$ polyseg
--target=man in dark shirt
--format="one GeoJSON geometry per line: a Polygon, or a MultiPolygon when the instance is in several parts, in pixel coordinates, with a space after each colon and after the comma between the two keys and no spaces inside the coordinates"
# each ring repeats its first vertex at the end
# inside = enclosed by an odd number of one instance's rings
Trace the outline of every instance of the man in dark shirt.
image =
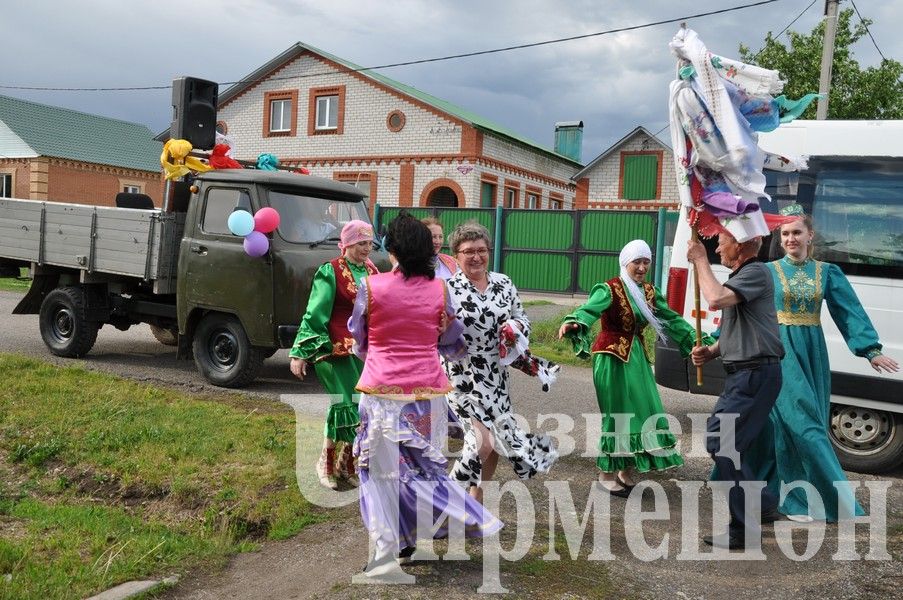
{"type": "MultiPolygon", "coordinates": [[[[762,494],[761,515],[746,515],[743,490],[739,486],[741,481],[755,480],[748,452],[760,436],[769,436],[771,426],[769,415],[781,388],[780,360],[784,353],[776,316],[773,281],[770,271],[757,257],[761,244],[761,237],[739,243],[729,232],[719,234],[719,244],[716,250],[722,264],[733,271],[723,286],[714,276],[703,245],[697,241],[689,241],[687,257],[697,271],[701,292],[712,310],[722,310],[721,334],[716,345],[696,347],[692,353],[693,363],[698,366],[721,355],[727,375],[724,390],[707,422],[707,448],[716,464],[718,480],[735,482],[729,494],[730,526],[726,534],[703,537],[705,543],[731,549],[744,547],[747,536],[761,536],[760,521],[773,521],[777,515],[777,499],[766,488],[762,494]],[[737,414],[733,436],[722,433],[722,415],[737,414]],[[732,453],[739,453],[739,467],[733,462],[732,453]]],[[[775,449],[771,444],[768,449],[773,455],[775,449]]]]}

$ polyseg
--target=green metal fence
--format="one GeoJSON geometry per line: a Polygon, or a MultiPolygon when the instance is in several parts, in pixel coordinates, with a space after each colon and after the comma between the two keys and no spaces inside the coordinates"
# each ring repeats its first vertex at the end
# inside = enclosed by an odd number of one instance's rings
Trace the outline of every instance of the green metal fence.
{"type": "MultiPolygon", "coordinates": [[[[507,274],[520,290],[557,293],[588,293],[596,283],[609,279],[619,273],[618,256],[622,247],[632,239],[644,239],[653,250],[654,282],[660,282],[662,233],[660,225],[665,217],[665,211],[610,211],[595,210],[575,211],[520,209],[464,209],[435,207],[404,209],[418,218],[433,216],[439,220],[447,234],[461,222],[473,219],[487,227],[493,240],[491,269],[507,274]]],[[[374,216],[377,231],[397,215],[402,208],[378,206],[374,216]]]]}

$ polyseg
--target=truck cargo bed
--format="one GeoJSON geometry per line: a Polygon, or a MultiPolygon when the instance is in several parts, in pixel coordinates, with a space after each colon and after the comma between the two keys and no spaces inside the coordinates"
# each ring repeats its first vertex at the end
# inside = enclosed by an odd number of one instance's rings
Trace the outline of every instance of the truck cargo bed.
{"type": "Polygon", "coordinates": [[[31,262],[41,266],[49,265],[76,269],[91,274],[112,274],[153,281],[156,293],[174,293],[179,244],[184,226],[184,213],[164,213],[157,209],[145,210],[17,199],[0,199],[0,257],[31,262]]]}

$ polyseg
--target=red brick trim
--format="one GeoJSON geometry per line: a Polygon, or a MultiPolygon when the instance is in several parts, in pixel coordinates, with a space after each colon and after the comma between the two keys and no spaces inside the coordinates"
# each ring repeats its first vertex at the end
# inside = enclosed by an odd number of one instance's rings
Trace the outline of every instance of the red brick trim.
{"type": "Polygon", "coordinates": [[[228,132],[228,125],[225,121],[219,120],[216,124],[216,128],[220,128],[224,131],[222,131],[222,135],[226,135],[228,132]]]}
{"type": "Polygon", "coordinates": [[[472,127],[464,125],[461,131],[461,144],[460,148],[461,154],[474,160],[481,157],[483,152],[483,133],[472,127]]]}
{"type": "Polygon", "coordinates": [[[309,92],[308,125],[307,132],[309,136],[318,135],[342,135],[344,131],[345,97],[346,85],[339,85],[337,86],[310,88],[309,92]],[[336,129],[316,129],[316,105],[318,97],[338,95],[337,121],[337,125],[336,129]]]}
{"type": "Polygon", "coordinates": [[[591,201],[586,208],[593,209],[628,210],[656,210],[660,208],[664,208],[670,210],[679,210],[679,203],[663,201],[656,201],[622,200],[620,201],[591,201]]]}
{"type": "Polygon", "coordinates": [[[375,171],[344,171],[342,172],[333,172],[332,176],[334,180],[347,183],[354,185],[357,181],[369,181],[370,183],[368,204],[369,212],[372,218],[375,205],[377,201],[377,191],[378,173],[375,171]]]}
{"type": "MultiPolygon", "coordinates": [[[[657,177],[655,199],[661,199],[662,174],[663,164],[663,150],[657,150],[655,151],[622,151],[620,154],[619,179],[618,188],[618,198],[624,199],[624,173],[625,157],[633,155],[657,155],[658,159],[657,164],[657,177]]],[[[641,202],[636,200],[630,202],[641,202]]]]}
{"type": "Polygon", "coordinates": [[[460,208],[466,207],[466,199],[463,190],[459,184],[453,180],[448,178],[438,178],[427,184],[422,190],[420,195],[419,206],[427,206],[427,201],[431,192],[436,189],[443,186],[451,188],[455,193],[458,199],[458,204],[460,208]]]}
{"type": "Polygon", "coordinates": [[[400,164],[399,183],[399,206],[409,207],[413,206],[413,193],[415,164],[408,162],[404,162],[400,164]]]}
{"type": "Polygon", "coordinates": [[[589,187],[590,182],[589,178],[582,178],[576,182],[576,193],[574,203],[574,210],[584,210],[590,207],[588,199],[589,187]]]}
{"type": "Polygon", "coordinates": [[[393,110],[388,113],[386,120],[386,124],[389,131],[394,133],[401,131],[404,127],[406,123],[406,118],[405,113],[400,110],[393,110]],[[400,118],[400,124],[394,127],[391,122],[394,115],[400,118]]]}
{"type": "Polygon", "coordinates": [[[298,90],[284,90],[280,91],[275,91],[265,92],[263,106],[263,137],[292,137],[296,135],[297,131],[298,97],[298,90]],[[274,132],[270,131],[271,102],[275,100],[283,100],[288,98],[291,102],[291,120],[290,131],[284,132],[274,132]]]}
{"type": "Polygon", "coordinates": [[[481,173],[480,177],[482,181],[490,183],[497,184],[498,182],[498,176],[493,174],[485,173],[481,173]]]}

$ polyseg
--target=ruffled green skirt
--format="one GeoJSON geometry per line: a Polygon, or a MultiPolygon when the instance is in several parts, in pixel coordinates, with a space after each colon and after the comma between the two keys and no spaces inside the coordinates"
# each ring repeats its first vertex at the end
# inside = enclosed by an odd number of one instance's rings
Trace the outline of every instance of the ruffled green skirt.
{"type": "Polygon", "coordinates": [[[359,395],[355,388],[363,369],[363,362],[354,356],[348,356],[320,361],[314,364],[316,375],[326,390],[332,397],[332,403],[327,411],[324,436],[336,442],[342,442],[353,443],[360,423],[358,408],[358,399],[359,395]]]}
{"type": "Polygon", "coordinates": [[[684,463],[676,449],[677,439],[670,431],[665,417],[650,419],[653,415],[662,415],[664,411],[650,364],[646,359],[639,341],[634,338],[629,361],[625,363],[611,354],[597,352],[593,356],[593,374],[599,408],[602,415],[602,434],[600,439],[597,465],[603,472],[614,472],[631,468],[639,472],[658,471],[680,466],[684,463]]]}

